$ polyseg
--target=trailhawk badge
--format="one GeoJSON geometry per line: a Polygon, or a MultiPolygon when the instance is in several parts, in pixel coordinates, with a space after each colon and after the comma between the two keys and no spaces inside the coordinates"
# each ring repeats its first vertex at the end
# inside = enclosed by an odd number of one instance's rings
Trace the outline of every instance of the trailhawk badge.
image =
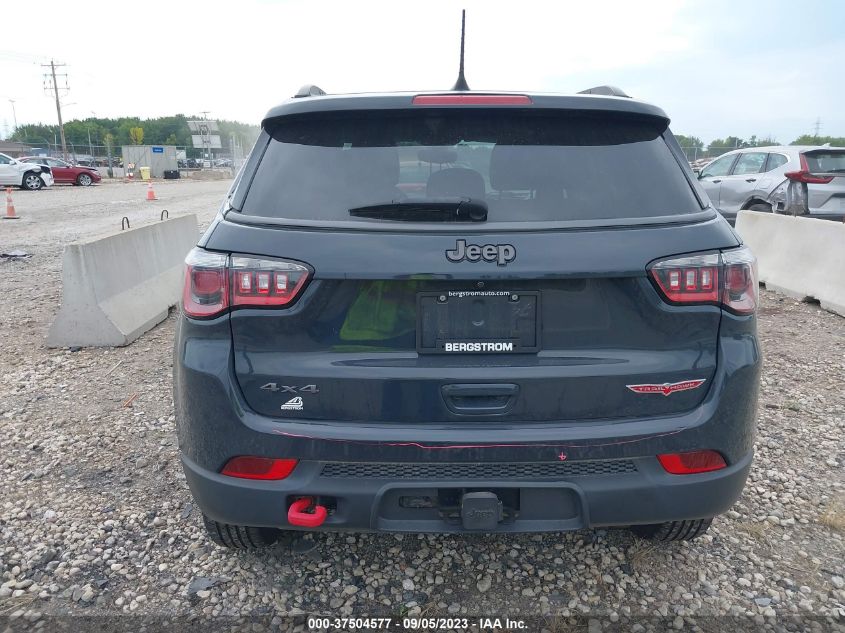
{"type": "Polygon", "coordinates": [[[664,396],[668,396],[672,393],[694,389],[700,387],[707,379],[694,379],[675,383],[647,384],[627,385],[627,388],[634,392],[643,394],[648,393],[660,393],[664,396]]]}
{"type": "Polygon", "coordinates": [[[303,401],[302,397],[299,396],[292,398],[285,403],[281,405],[281,410],[303,410],[303,401]]]}

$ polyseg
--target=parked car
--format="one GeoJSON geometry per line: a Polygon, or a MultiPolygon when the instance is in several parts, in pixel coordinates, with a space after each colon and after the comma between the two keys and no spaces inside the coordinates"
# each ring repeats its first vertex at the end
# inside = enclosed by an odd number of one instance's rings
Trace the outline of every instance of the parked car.
{"type": "Polygon", "coordinates": [[[52,186],[54,182],[49,166],[28,164],[5,154],[0,153],[0,186],[14,186],[30,190],[38,190],[46,186],[52,186]]]}
{"type": "Polygon", "coordinates": [[[805,215],[841,220],[845,214],[845,148],[822,146],[774,146],[739,149],[725,154],[709,163],[699,174],[700,182],[713,203],[732,224],[739,210],[746,209],[769,212],[785,212],[787,204],[787,192],[792,182],[799,198],[803,195],[804,202],[798,212],[805,215]]]}
{"type": "Polygon", "coordinates": [[[211,539],[224,547],[253,548],[273,542],[283,529],[425,532],[538,532],[627,525],[644,537],[673,541],[697,537],[740,496],[752,461],[761,355],[756,333],[757,281],[754,257],[704,196],[660,108],[599,89],[579,95],[446,93],[329,95],[313,88],[267,112],[257,143],[211,226],[189,255],[175,342],[174,393],[182,466],[211,539]],[[455,160],[431,170],[422,189],[399,187],[420,177],[420,158],[446,149],[455,160]]]}
{"type": "Polygon", "coordinates": [[[63,160],[56,158],[37,156],[21,157],[22,162],[49,166],[53,174],[56,183],[88,186],[101,181],[101,177],[96,167],[80,165],[73,165],[63,160]]]}

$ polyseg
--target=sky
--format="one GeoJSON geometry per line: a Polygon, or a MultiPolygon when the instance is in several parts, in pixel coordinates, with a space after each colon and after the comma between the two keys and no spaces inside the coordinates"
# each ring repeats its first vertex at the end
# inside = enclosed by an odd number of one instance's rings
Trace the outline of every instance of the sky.
{"type": "Polygon", "coordinates": [[[329,93],[449,89],[457,75],[461,8],[467,9],[466,76],[471,89],[571,93],[596,85],[613,83],[634,97],[661,106],[671,118],[674,133],[698,136],[706,143],[717,137],[772,137],[786,144],[801,134],[813,133],[818,120],[821,135],[845,136],[845,0],[625,0],[562,1],[432,0],[413,2],[241,0],[220,2],[184,0],[94,3],[84,9],[77,2],[40,0],[38,28],[6,28],[0,43],[0,132],[13,128],[12,98],[18,123],[56,123],[55,103],[43,86],[44,65],[52,59],[64,64],[69,90],[62,95],[64,119],[91,117],[193,115],[209,110],[209,117],[258,123],[269,108],[293,95],[302,84],[314,83],[329,93]]]}

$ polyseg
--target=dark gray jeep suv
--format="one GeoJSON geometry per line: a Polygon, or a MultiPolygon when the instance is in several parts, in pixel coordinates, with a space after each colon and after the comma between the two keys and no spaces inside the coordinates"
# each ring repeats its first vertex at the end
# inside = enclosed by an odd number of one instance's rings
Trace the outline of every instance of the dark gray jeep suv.
{"type": "Polygon", "coordinates": [[[751,464],[761,355],[756,336],[757,285],[754,258],[700,189],[659,108],[601,89],[578,95],[491,94],[465,91],[419,94],[326,95],[313,87],[267,113],[258,141],[214,222],[189,256],[175,350],[175,395],[179,439],[186,478],[214,541],[232,547],[260,547],[290,529],[462,532],[562,531],[601,526],[630,526],[642,536],[666,540],[694,538],[738,499],[751,464]]]}

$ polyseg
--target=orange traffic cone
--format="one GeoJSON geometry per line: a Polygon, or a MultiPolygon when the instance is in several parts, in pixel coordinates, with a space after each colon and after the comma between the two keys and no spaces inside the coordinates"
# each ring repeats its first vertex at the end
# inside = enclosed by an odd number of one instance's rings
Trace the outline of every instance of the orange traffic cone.
{"type": "Polygon", "coordinates": [[[21,217],[16,215],[15,209],[12,198],[11,191],[12,191],[11,187],[6,187],[6,214],[2,219],[18,219],[21,217]]]}
{"type": "Polygon", "coordinates": [[[146,196],[146,200],[149,201],[153,201],[157,200],[155,193],[153,188],[152,181],[148,181],[148,187],[146,196]]]}

